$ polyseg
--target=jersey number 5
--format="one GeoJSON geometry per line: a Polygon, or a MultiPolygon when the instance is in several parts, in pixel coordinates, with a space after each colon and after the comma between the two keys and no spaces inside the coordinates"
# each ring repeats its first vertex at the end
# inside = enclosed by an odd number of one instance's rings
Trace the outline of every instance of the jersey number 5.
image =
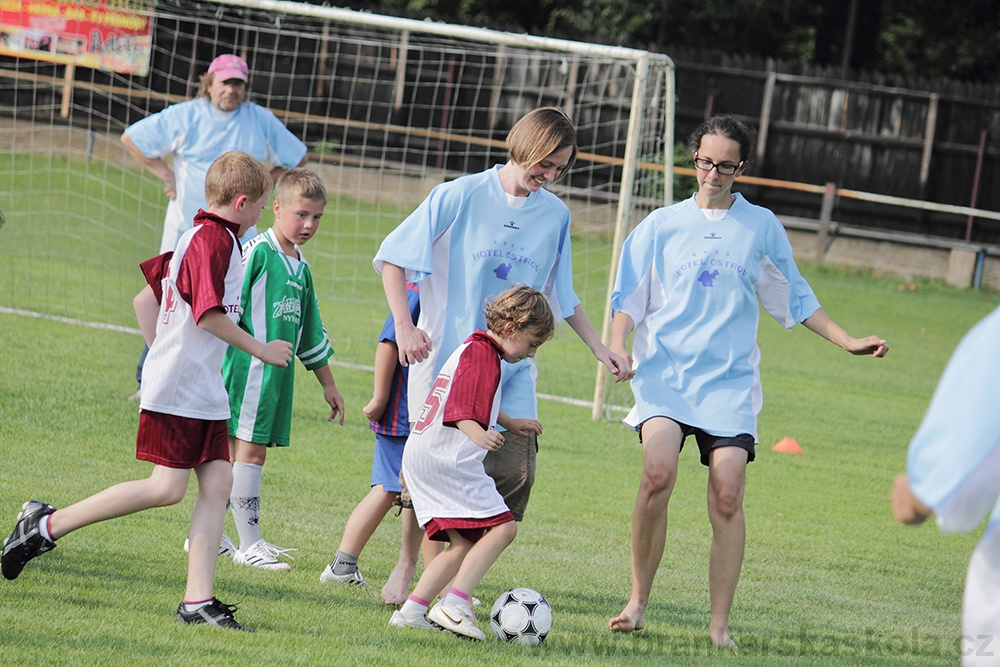
{"type": "Polygon", "coordinates": [[[421,414],[414,427],[412,433],[417,434],[421,433],[434,422],[435,417],[441,406],[443,398],[447,395],[447,391],[451,380],[451,376],[439,376],[435,381],[421,410],[421,414]]]}

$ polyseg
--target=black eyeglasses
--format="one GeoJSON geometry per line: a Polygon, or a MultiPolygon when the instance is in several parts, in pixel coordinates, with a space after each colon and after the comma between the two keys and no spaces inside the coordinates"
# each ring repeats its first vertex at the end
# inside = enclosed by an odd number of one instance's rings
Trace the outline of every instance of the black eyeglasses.
{"type": "Polygon", "coordinates": [[[716,164],[706,159],[696,157],[693,161],[697,169],[708,172],[715,168],[720,175],[734,175],[743,165],[745,161],[741,161],[736,165],[729,163],[716,164]]]}

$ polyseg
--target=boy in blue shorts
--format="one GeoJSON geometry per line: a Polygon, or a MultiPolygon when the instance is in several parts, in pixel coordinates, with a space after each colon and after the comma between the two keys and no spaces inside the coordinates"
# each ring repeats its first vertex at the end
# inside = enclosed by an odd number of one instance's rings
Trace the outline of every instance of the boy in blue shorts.
{"type": "MultiPolygon", "coordinates": [[[[341,541],[333,560],[320,575],[321,582],[335,582],[369,587],[356,564],[362,550],[390,508],[398,503],[401,490],[400,477],[403,448],[409,434],[409,418],[407,404],[408,367],[399,364],[395,333],[394,318],[390,315],[383,326],[375,356],[374,388],[372,400],[362,409],[376,435],[370,492],[358,504],[347,521],[341,541]]],[[[405,548],[401,552],[401,558],[383,592],[383,598],[394,580],[404,577],[407,585],[415,570],[415,561],[408,565],[402,555],[416,553],[407,544],[419,544],[422,534],[414,519],[412,509],[404,509],[402,537],[405,548]]],[[[419,290],[417,283],[407,282],[406,293],[411,320],[416,323],[420,315],[419,290]]]]}
{"type": "MultiPolygon", "coordinates": [[[[328,421],[339,415],[343,425],[344,405],[327,361],[334,352],[321,319],[310,269],[299,248],[317,232],[328,197],[321,179],[308,169],[296,168],[284,172],[276,183],[273,207],[275,218],[273,227],[251,240],[244,248],[243,311],[238,324],[258,340],[287,340],[306,369],[314,372],[331,410],[328,421]]],[[[235,563],[263,569],[288,572],[291,565],[278,557],[289,552],[262,539],[259,524],[262,468],[269,447],[289,447],[294,383],[294,363],[284,368],[268,367],[236,347],[227,351],[222,370],[231,410],[228,426],[234,485],[229,502],[241,542],[233,557],[235,563]]]]}
{"type": "Polygon", "coordinates": [[[248,631],[233,618],[234,607],[214,598],[214,580],[218,551],[232,479],[226,425],[230,407],[221,375],[222,359],[230,344],[270,365],[285,367],[292,359],[291,345],[278,339],[266,342],[252,338],[237,325],[243,276],[239,236],[259,221],[273,184],[265,166],[245,153],[229,152],[212,162],[205,181],[208,210],[199,211],[192,228],[183,234],[174,250],[141,264],[148,285],[133,299],[139,326],[150,349],[140,406],[136,458],[155,464],[149,478],[117,484],[61,510],[37,500],[26,502],[1,555],[4,578],[14,580],[29,560],[56,547],[56,540],[84,526],[153,508],[176,504],[184,498],[192,469],[198,478],[198,493],[190,523],[187,586],[176,616],[181,623],[197,623],[248,631]]]}

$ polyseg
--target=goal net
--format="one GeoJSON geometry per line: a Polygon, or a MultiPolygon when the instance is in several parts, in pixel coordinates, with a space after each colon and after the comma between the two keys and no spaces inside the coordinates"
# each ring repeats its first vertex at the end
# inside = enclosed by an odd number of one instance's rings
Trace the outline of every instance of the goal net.
{"type": "MultiPolygon", "coordinates": [[[[670,200],[672,179],[673,65],[667,56],[640,51],[382,16],[320,6],[262,0],[198,2],[167,0],[143,10],[153,16],[152,50],[148,75],[128,75],[9,56],[0,57],[0,180],[8,194],[0,202],[8,223],[0,232],[0,308],[117,327],[135,328],[131,299],[144,283],[136,265],[158,251],[166,202],[161,183],[129,157],[119,139],[127,125],[196,94],[199,78],[216,55],[232,51],[250,63],[250,99],[271,110],[310,147],[308,167],[320,173],[331,195],[318,234],[302,249],[312,265],[324,320],[332,338],[338,362],[368,366],[388,307],[371,261],[382,239],[440,182],[506,161],[504,138],[511,125],[526,112],[541,105],[562,107],[577,124],[580,155],[571,173],[551,189],[572,209],[575,288],[596,330],[605,330],[609,285],[623,235],[650,210],[670,200]]],[[[563,325],[540,357],[539,392],[594,405],[595,416],[607,405],[630,403],[627,390],[596,383],[594,358],[573,332],[563,325]]],[[[268,210],[260,227],[271,225],[268,210]]]]}

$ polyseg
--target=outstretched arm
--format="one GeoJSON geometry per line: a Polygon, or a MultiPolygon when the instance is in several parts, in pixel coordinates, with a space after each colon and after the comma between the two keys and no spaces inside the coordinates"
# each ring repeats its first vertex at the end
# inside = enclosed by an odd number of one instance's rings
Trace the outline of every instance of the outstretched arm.
{"type": "Polygon", "coordinates": [[[384,291],[393,317],[400,364],[404,366],[427,359],[431,350],[431,342],[429,336],[413,324],[406,292],[405,272],[401,267],[385,262],[382,267],[382,275],[384,291]]]}
{"type": "Polygon", "coordinates": [[[859,339],[849,335],[826,314],[821,307],[813,313],[810,317],[803,321],[803,325],[815,333],[855,355],[865,355],[869,354],[877,358],[884,357],[889,349],[886,341],[874,335],[859,339]]]}
{"type": "Polygon", "coordinates": [[[331,421],[339,415],[339,422],[342,426],[344,422],[344,404],[342,396],[336,386],[331,368],[328,364],[326,364],[314,370],[314,372],[324,391],[324,398],[331,408],[328,421],[331,421]]]}
{"type": "Polygon", "coordinates": [[[239,349],[271,365],[285,368],[291,362],[292,356],[291,344],[283,340],[273,340],[266,343],[259,341],[242,329],[226,315],[222,308],[213,308],[203,313],[197,325],[230,345],[239,349]]]}
{"type": "Polygon", "coordinates": [[[164,193],[171,199],[176,199],[176,188],[175,175],[170,166],[160,158],[147,158],[134,142],[126,134],[122,134],[121,140],[130,154],[148,171],[160,179],[164,184],[164,193]]]}
{"type": "Polygon", "coordinates": [[[901,474],[896,477],[891,498],[894,517],[899,522],[912,525],[920,524],[932,514],[932,510],[921,502],[914,494],[910,486],[908,474],[901,474]]]}
{"type": "Polygon", "coordinates": [[[634,375],[629,358],[610,349],[601,342],[600,338],[587,317],[581,305],[577,305],[572,314],[564,319],[570,326],[588,346],[594,355],[615,377],[616,382],[621,382],[631,379],[634,375]]]}
{"type": "Polygon", "coordinates": [[[626,313],[619,311],[614,314],[612,322],[610,349],[621,356],[625,358],[631,367],[633,360],[625,345],[625,341],[634,328],[634,323],[631,317],[626,313]]]}

